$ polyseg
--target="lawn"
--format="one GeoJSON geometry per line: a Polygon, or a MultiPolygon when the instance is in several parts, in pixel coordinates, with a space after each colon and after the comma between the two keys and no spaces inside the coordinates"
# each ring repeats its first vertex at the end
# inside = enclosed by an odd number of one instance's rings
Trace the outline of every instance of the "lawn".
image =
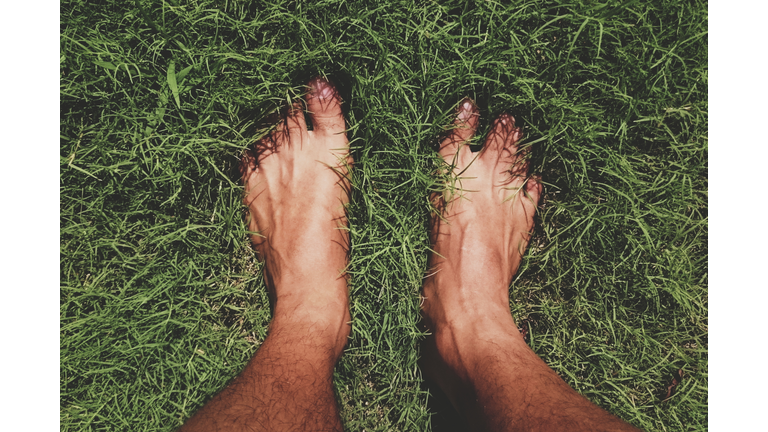
{"type": "Polygon", "coordinates": [[[498,1],[180,1],[90,2],[66,0],[61,3],[60,116],[60,413],[61,431],[174,430],[237,374],[265,339],[270,311],[260,266],[246,238],[237,165],[243,150],[263,133],[267,116],[303,93],[306,81],[317,74],[331,77],[342,89],[355,165],[349,214],[351,237],[350,289],[353,331],[334,378],[343,420],[348,431],[432,431],[430,396],[419,371],[419,293],[430,248],[426,229],[430,191],[438,189],[436,140],[460,99],[469,95],[480,105],[484,134],[494,116],[508,110],[522,125],[533,152],[533,167],[545,184],[534,239],[510,290],[510,309],[536,352],[574,388],[599,405],[643,429],[665,431],[707,430],[708,410],[708,261],[707,236],[708,68],[707,3],[699,1],[521,1],[513,6],[498,1]],[[671,398],[663,400],[677,370],[685,373],[671,398]]]}

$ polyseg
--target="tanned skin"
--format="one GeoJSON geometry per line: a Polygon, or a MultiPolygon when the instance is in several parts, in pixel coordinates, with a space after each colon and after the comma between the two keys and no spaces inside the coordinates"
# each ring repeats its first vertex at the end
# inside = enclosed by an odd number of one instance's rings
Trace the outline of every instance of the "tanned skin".
{"type": "Polygon", "coordinates": [[[478,126],[479,112],[471,100],[460,103],[453,129],[441,143],[439,152],[453,170],[456,179],[453,186],[433,199],[440,214],[433,215],[430,235],[434,252],[429,259],[429,275],[424,282],[422,310],[425,324],[432,333],[424,343],[422,353],[422,371],[446,393],[473,431],[628,431],[636,429],[593,404],[573,390],[530,349],[517,329],[509,308],[509,285],[520,264],[534,225],[534,215],[543,188],[535,177],[530,176],[526,150],[519,147],[521,132],[512,116],[505,114],[496,118],[480,153],[472,153],[468,145],[478,126]]]}
{"type": "Polygon", "coordinates": [[[313,125],[313,131],[307,130],[303,103],[293,106],[271,134],[257,143],[243,160],[244,200],[249,210],[248,230],[260,233],[252,236],[252,241],[265,265],[264,272],[274,311],[267,338],[241,374],[182,427],[183,431],[342,431],[342,426],[332,384],[333,367],[341,355],[351,329],[347,284],[344,270],[348,262],[349,239],[344,205],[348,202],[350,159],[340,98],[336,89],[324,79],[318,78],[310,81],[305,110],[313,125]]]}
{"type": "MultiPolygon", "coordinates": [[[[348,263],[349,240],[344,206],[349,200],[349,173],[351,162],[339,94],[333,85],[320,77],[310,81],[306,104],[296,103],[272,133],[255,144],[243,158],[244,201],[249,210],[248,225],[254,246],[264,263],[264,272],[274,311],[267,338],[242,373],[182,426],[183,431],[342,431],[342,425],[333,389],[332,374],[351,330],[347,283],[344,270],[348,263]],[[308,132],[304,110],[314,126],[308,132]]],[[[440,145],[440,152],[459,179],[455,188],[433,198],[440,213],[433,216],[430,234],[434,252],[429,259],[430,270],[423,289],[423,318],[432,335],[423,343],[422,371],[442,388],[475,431],[627,431],[636,429],[597,407],[574,391],[525,344],[512,318],[508,303],[508,288],[528,244],[542,187],[536,179],[529,176],[526,155],[518,146],[521,135],[511,115],[497,117],[482,151],[474,155],[467,144],[477,130],[479,111],[469,99],[459,105],[453,129],[440,145]]]]}

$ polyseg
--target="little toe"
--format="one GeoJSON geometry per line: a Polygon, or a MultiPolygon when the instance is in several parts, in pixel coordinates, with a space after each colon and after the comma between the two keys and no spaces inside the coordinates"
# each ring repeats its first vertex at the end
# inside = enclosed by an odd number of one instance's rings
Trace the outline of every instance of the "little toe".
{"type": "Polygon", "coordinates": [[[309,92],[307,96],[307,106],[308,114],[313,125],[313,130],[317,133],[333,135],[344,133],[346,126],[341,107],[342,102],[339,93],[333,84],[321,77],[316,77],[309,82],[309,92]]]}
{"type": "Polygon", "coordinates": [[[243,180],[244,184],[247,184],[248,180],[257,170],[257,162],[256,151],[251,148],[247,148],[240,160],[239,169],[241,175],[243,180]]]}
{"type": "Polygon", "coordinates": [[[543,190],[543,185],[541,184],[541,180],[539,176],[535,175],[529,177],[526,183],[525,187],[526,195],[530,200],[533,206],[537,206],[540,200],[541,195],[543,190]]]}
{"type": "Polygon", "coordinates": [[[459,105],[457,109],[457,114],[450,131],[443,141],[441,142],[439,152],[447,162],[453,164],[457,162],[463,166],[472,158],[469,143],[477,130],[479,122],[479,110],[471,99],[465,98],[459,105]]]}

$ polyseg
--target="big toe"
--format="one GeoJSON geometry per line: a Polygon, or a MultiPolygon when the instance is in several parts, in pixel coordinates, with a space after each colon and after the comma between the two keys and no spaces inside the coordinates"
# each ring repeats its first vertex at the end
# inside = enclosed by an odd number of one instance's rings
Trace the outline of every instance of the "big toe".
{"type": "Polygon", "coordinates": [[[323,134],[338,134],[343,133],[346,128],[341,106],[341,98],[335,86],[327,80],[321,77],[316,77],[309,82],[309,92],[307,96],[307,110],[315,132],[323,134]]]}
{"type": "Polygon", "coordinates": [[[459,105],[457,109],[457,114],[450,131],[443,141],[441,142],[439,152],[447,163],[457,165],[462,168],[466,166],[472,158],[469,146],[471,140],[477,130],[479,122],[479,111],[476,105],[469,98],[465,98],[459,105]]]}

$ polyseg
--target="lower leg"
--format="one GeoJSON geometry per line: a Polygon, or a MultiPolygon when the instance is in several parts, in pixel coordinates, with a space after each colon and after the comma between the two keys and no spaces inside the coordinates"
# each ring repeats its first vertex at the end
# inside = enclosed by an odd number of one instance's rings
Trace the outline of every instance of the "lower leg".
{"type": "Polygon", "coordinates": [[[243,177],[246,191],[245,203],[249,210],[248,229],[254,233],[252,240],[264,265],[265,278],[275,310],[267,338],[241,374],[226,388],[199,411],[182,427],[181,431],[341,431],[342,426],[332,384],[333,367],[340,357],[350,331],[350,316],[345,270],[349,243],[344,207],[348,199],[348,147],[338,93],[328,81],[316,79],[311,82],[306,108],[314,126],[314,131],[307,131],[303,106],[296,104],[275,130],[249,150],[243,162],[243,177]]]}
{"type": "Polygon", "coordinates": [[[182,431],[295,430],[342,430],[332,385],[333,368],[342,348],[328,329],[318,329],[315,323],[286,322],[283,326],[278,317],[270,324],[270,334],[249,364],[237,378],[185,424],[182,431]]]}
{"type": "Polygon", "coordinates": [[[456,320],[439,328],[424,348],[423,363],[426,371],[448,394],[457,410],[462,413],[473,430],[506,431],[514,430],[529,431],[558,431],[635,430],[631,426],[601,409],[573,390],[528,347],[514,325],[510,325],[511,316],[466,315],[462,321],[456,320]]]}
{"type": "Polygon", "coordinates": [[[508,285],[519,266],[533,227],[533,217],[542,187],[527,174],[528,166],[524,153],[517,146],[520,135],[512,117],[505,115],[496,120],[482,151],[474,156],[467,144],[477,128],[477,108],[467,100],[460,108],[455,128],[441,145],[440,153],[461,175],[458,186],[464,191],[435,198],[442,217],[434,217],[431,234],[434,253],[430,258],[430,276],[425,280],[423,309],[424,321],[432,333],[423,346],[422,363],[425,375],[439,385],[475,430],[505,431],[510,430],[574,431],[583,430],[635,430],[631,426],[599,408],[574,391],[526,345],[514,322],[508,304],[508,285]]]}

